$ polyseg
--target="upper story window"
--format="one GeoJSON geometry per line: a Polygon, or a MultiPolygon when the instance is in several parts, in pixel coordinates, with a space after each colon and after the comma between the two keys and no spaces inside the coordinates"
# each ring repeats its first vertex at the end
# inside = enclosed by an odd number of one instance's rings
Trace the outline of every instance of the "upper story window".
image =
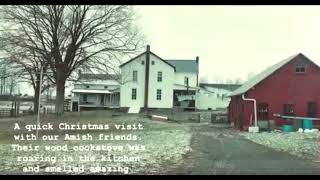
{"type": "Polygon", "coordinates": [[[297,62],[295,66],[295,72],[298,73],[304,73],[306,70],[306,65],[305,61],[300,61],[302,62],[297,62]]]}
{"type": "Polygon", "coordinates": [[[158,82],[162,82],[162,72],[160,70],[157,75],[157,80],[158,82]]]}
{"type": "Polygon", "coordinates": [[[152,61],[152,65],[156,64],[155,63],[155,61],[152,61]]]}
{"type": "Polygon", "coordinates": [[[144,65],[144,61],[141,61],[141,64],[144,65]]]}
{"type": "Polygon", "coordinates": [[[107,87],[109,86],[104,86],[105,89],[109,88],[107,87]]]}
{"type": "Polygon", "coordinates": [[[88,85],[86,85],[86,88],[90,88],[90,86],[88,85]]]}
{"type": "Polygon", "coordinates": [[[138,75],[138,72],[137,71],[133,71],[133,81],[137,81],[138,76],[137,78],[138,75]]]}
{"type": "Polygon", "coordinates": [[[184,85],[187,86],[189,85],[189,78],[188,77],[184,77],[184,85]]]}

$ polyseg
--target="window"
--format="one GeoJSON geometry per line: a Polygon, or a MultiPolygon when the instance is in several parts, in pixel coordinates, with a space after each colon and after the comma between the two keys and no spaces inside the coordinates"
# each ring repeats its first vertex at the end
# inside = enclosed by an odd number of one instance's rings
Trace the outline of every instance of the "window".
{"type": "Polygon", "coordinates": [[[141,64],[144,65],[144,61],[142,61],[141,64]]]}
{"type": "Polygon", "coordinates": [[[296,65],[295,66],[295,72],[298,73],[304,73],[305,71],[305,69],[306,63],[303,61],[299,62],[298,61],[296,65]]]}
{"type": "Polygon", "coordinates": [[[266,103],[259,103],[258,106],[258,113],[259,119],[266,120],[268,119],[268,104],[266,103]]]}
{"type": "Polygon", "coordinates": [[[86,102],[87,102],[87,94],[83,94],[83,101],[86,102]]]}
{"type": "Polygon", "coordinates": [[[157,80],[158,82],[162,82],[162,72],[159,71],[158,73],[157,80]]]}
{"type": "Polygon", "coordinates": [[[152,61],[152,65],[156,64],[154,63],[156,62],[152,61]]]}
{"type": "Polygon", "coordinates": [[[132,100],[136,100],[137,94],[137,90],[138,89],[134,88],[132,90],[132,100]]]}
{"type": "Polygon", "coordinates": [[[294,108],[293,104],[284,104],[283,107],[283,114],[286,115],[290,115],[288,116],[293,115],[294,115],[294,108]]]}
{"type": "Polygon", "coordinates": [[[189,85],[189,78],[188,77],[184,77],[184,85],[187,86],[189,85]]]}
{"type": "Polygon", "coordinates": [[[87,85],[86,88],[90,88],[91,87],[87,85]]]}
{"type": "Polygon", "coordinates": [[[137,74],[138,76],[137,72],[138,71],[133,71],[133,81],[137,81],[137,74]]]}
{"type": "Polygon", "coordinates": [[[104,86],[105,89],[109,88],[107,87],[109,86],[104,86]]]}
{"type": "Polygon", "coordinates": [[[156,98],[157,100],[161,100],[161,89],[157,89],[156,98]]]}

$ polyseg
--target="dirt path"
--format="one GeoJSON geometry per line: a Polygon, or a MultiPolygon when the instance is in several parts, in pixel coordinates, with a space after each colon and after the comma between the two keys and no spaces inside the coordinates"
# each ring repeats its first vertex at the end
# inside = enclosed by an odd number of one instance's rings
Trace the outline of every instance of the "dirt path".
{"type": "Polygon", "coordinates": [[[186,156],[182,165],[178,167],[171,167],[166,174],[320,174],[320,163],[313,163],[296,157],[283,152],[276,151],[261,145],[257,144],[238,136],[234,130],[226,128],[216,127],[209,127],[208,124],[200,124],[192,127],[193,138],[191,144],[193,151],[186,156]]]}

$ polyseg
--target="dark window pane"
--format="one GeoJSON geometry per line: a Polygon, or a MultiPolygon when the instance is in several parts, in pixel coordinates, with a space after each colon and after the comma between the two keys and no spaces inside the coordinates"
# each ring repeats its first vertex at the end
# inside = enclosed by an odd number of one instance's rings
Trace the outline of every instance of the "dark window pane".
{"type": "Polygon", "coordinates": [[[162,82],[162,72],[158,72],[157,80],[158,82],[162,82]]]}
{"type": "Polygon", "coordinates": [[[133,71],[133,81],[137,81],[137,71],[133,71]]]}
{"type": "Polygon", "coordinates": [[[161,92],[162,93],[161,90],[162,89],[157,89],[156,98],[157,100],[161,100],[161,94],[162,96],[161,92]]]}
{"type": "Polygon", "coordinates": [[[289,116],[295,115],[294,114],[294,108],[293,104],[284,104],[283,107],[283,114],[289,116]]]}
{"type": "Polygon", "coordinates": [[[269,116],[268,115],[269,108],[268,110],[268,104],[266,103],[259,103],[258,106],[258,118],[264,120],[268,120],[269,116]]]}
{"type": "Polygon", "coordinates": [[[136,95],[137,91],[134,87],[134,89],[132,89],[132,100],[136,100],[136,95]]]}

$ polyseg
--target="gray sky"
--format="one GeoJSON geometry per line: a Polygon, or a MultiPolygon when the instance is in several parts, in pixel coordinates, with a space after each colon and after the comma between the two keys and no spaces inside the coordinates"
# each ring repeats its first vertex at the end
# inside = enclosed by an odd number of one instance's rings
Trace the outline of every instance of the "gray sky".
{"type": "Polygon", "coordinates": [[[138,22],[148,39],[152,51],[165,59],[195,59],[196,55],[200,57],[200,76],[206,76],[211,82],[218,78],[226,80],[240,78],[245,81],[249,72],[258,73],[267,67],[287,57],[300,52],[304,54],[316,63],[320,65],[320,6],[149,6],[135,6],[140,17],[138,22]]]}
{"type": "MultiPolygon", "coordinates": [[[[241,78],[243,81],[246,80],[249,73],[258,73],[270,65],[299,52],[303,53],[316,63],[320,65],[320,6],[198,6],[156,6],[146,5],[144,6],[135,6],[137,12],[140,17],[137,22],[148,39],[152,51],[165,59],[195,59],[196,55],[200,57],[200,77],[206,77],[211,82],[215,82],[216,78],[224,80],[241,78]]],[[[24,85],[20,88],[24,93],[33,94],[33,89],[24,85]]]]}

